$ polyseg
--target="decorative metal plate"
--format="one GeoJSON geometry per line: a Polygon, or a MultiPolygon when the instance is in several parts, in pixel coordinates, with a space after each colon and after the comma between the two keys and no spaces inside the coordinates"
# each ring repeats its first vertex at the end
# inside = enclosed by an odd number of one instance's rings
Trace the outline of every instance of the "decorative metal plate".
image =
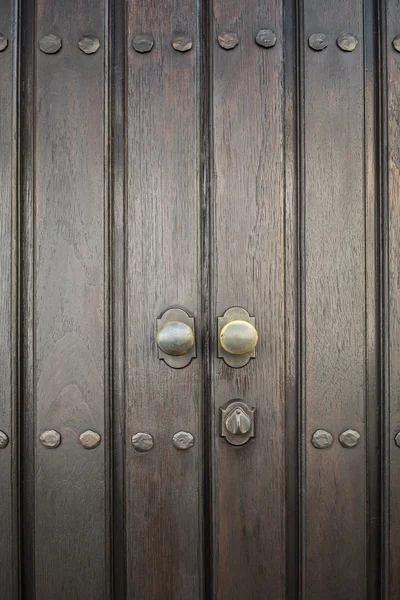
{"type": "MultiPolygon", "coordinates": [[[[187,311],[179,307],[172,307],[164,312],[157,321],[157,334],[168,323],[174,322],[186,324],[195,332],[194,318],[190,316],[187,311]]],[[[162,360],[169,366],[176,369],[180,369],[185,367],[190,364],[191,360],[196,357],[196,346],[195,341],[193,345],[185,354],[179,355],[172,355],[162,351],[158,345],[158,356],[160,360],[162,360]]]]}
{"type": "Polygon", "coordinates": [[[246,444],[250,438],[255,437],[255,408],[250,408],[243,400],[232,400],[223,407],[220,408],[221,414],[221,428],[220,433],[221,437],[225,437],[228,442],[233,445],[238,446],[246,444]]]}

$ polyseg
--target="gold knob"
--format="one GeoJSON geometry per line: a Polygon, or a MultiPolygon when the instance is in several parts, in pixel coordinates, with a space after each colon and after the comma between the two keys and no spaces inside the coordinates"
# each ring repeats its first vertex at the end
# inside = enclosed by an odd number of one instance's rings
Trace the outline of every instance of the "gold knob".
{"type": "Polygon", "coordinates": [[[230,354],[239,355],[243,355],[251,353],[255,348],[258,342],[258,334],[255,328],[252,324],[242,320],[235,320],[226,324],[221,331],[220,336],[220,342],[223,349],[230,354]]]}
{"type": "Polygon", "coordinates": [[[194,331],[190,326],[185,323],[178,321],[169,321],[157,332],[157,344],[161,351],[170,356],[181,356],[186,354],[193,348],[195,341],[194,331]]]}

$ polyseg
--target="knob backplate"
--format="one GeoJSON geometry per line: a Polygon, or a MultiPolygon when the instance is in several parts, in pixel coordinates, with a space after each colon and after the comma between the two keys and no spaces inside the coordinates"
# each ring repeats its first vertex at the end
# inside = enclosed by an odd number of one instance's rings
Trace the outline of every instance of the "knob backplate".
{"type": "MultiPolygon", "coordinates": [[[[195,331],[194,318],[184,309],[180,307],[171,307],[164,312],[157,321],[157,326],[156,339],[159,340],[159,335],[162,330],[165,331],[165,326],[169,323],[182,323],[189,327],[193,332],[193,336],[195,331]]],[[[196,349],[195,340],[193,340],[193,345],[184,354],[178,355],[169,354],[165,352],[157,344],[158,350],[158,358],[164,361],[169,366],[176,369],[180,369],[185,367],[190,364],[191,360],[196,357],[196,349]]]]}
{"type": "Polygon", "coordinates": [[[220,434],[223,437],[232,445],[239,446],[246,444],[251,438],[255,437],[255,408],[251,408],[242,400],[236,399],[228,402],[225,406],[220,408],[221,415],[220,434]]]}

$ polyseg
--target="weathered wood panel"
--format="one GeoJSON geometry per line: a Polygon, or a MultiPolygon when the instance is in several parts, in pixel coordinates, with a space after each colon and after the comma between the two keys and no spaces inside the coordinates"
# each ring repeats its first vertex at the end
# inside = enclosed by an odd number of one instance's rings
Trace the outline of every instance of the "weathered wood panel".
{"type": "MultiPolygon", "coordinates": [[[[382,168],[388,167],[388,173],[383,172],[383,177],[388,174],[387,200],[383,234],[387,247],[387,282],[388,288],[387,307],[387,318],[384,322],[385,328],[387,369],[386,374],[385,398],[388,402],[383,418],[384,427],[385,469],[384,522],[385,544],[384,582],[385,598],[392,600],[398,599],[400,584],[400,543],[398,533],[400,526],[400,516],[398,508],[400,500],[400,447],[396,445],[397,435],[400,430],[400,285],[399,275],[400,255],[400,136],[399,113],[400,89],[400,55],[396,47],[396,39],[400,33],[400,4],[398,0],[387,0],[386,13],[382,14],[383,23],[387,22],[386,45],[384,59],[388,70],[383,72],[383,88],[386,93],[387,109],[384,114],[388,122],[382,122],[383,132],[387,137],[383,142],[383,148],[388,150],[383,156],[382,168]]],[[[382,197],[386,202],[386,194],[382,197]]]]}
{"type": "Polygon", "coordinates": [[[220,599],[285,597],[285,478],[285,412],[284,283],[285,262],[284,243],[284,218],[285,214],[283,144],[283,30],[281,2],[260,3],[256,0],[238,1],[214,0],[211,36],[213,101],[212,116],[213,158],[212,185],[212,325],[214,329],[213,358],[213,507],[214,597],[220,599]],[[233,369],[217,358],[216,319],[232,306],[244,307],[255,318],[259,337],[255,359],[240,369],[233,369]],[[220,407],[235,398],[240,398],[256,410],[256,437],[243,446],[235,448],[219,437],[220,407]],[[276,35],[276,45],[267,49],[256,44],[255,38],[260,29],[272,29],[276,35]],[[235,48],[227,51],[218,44],[218,35],[224,32],[236,33],[239,41],[235,48]]]}
{"type": "Polygon", "coordinates": [[[366,560],[367,547],[366,446],[366,263],[364,169],[364,86],[363,3],[340,0],[320,2],[304,0],[304,57],[303,88],[304,183],[302,203],[302,331],[303,367],[302,378],[305,460],[302,476],[303,502],[303,596],[309,600],[325,597],[363,599],[367,597],[366,560]],[[327,430],[333,437],[332,447],[324,449],[315,448],[310,440],[317,429],[327,430]],[[339,436],[350,427],[362,436],[355,448],[344,448],[339,441],[339,436]],[[336,40],[344,33],[355,35],[360,41],[353,51],[343,51],[336,40]],[[309,36],[319,33],[326,34],[327,47],[321,50],[309,47],[309,36]]]}
{"type": "Polygon", "coordinates": [[[156,320],[169,306],[178,305],[192,313],[195,319],[199,351],[202,327],[200,316],[201,301],[199,259],[200,237],[200,94],[198,4],[195,0],[173,0],[160,4],[157,0],[142,1],[128,5],[127,58],[127,144],[126,245],[126,518],[127,544],[127,593],[129,598],[146,597],[154,599],[195,600],[202,597],[202,423],[200,417],[202,413],[201,355],[182,370],[172,369],[159,359],[156,344],[156,320]],[[154,448],[142,454],[133,449],[130,438],[140,431],[154,436],[154,448]],[[181,429],[194,435],[194,446],[182,452],[173,446],[172,437],[181,429]],[[151,35],[155,44],[150,52],[140,53],[132,47],[133,38],[141,34],[151,35]],[[191,36],[193,47],[185,53],[172,48],[173,37],[179,34],[191,36]]]}
{"type": "Polygon", "coordinates": [[[38,0],[36,16],[36,51],[34,161],[34,284],[34,377],[36,462],[35,501],[35,568],[37,597],[50,599],[107,598],[110,578],[108,532],[107,469],[105,456],[108,449],[107,378],[107,285],[106,276],[107,231],[106,138],[107,133],[106,110],[107,20],[108,3],[103,0],[74,0],[70,2],[38,0]],[[50,450],[38,440],[44,431],[53,429],[61,433],[61,445],[50,450]],[[78,46],[79,39],[88,34],[98,37],[100,48],[92,54],[84,53],[78,46]],[[80,444],[80,434],[90,429],[101,436],[101,443],[91,450],[80,444]],[[43,52],[53,44],[42,39],[49,34],[59,36],[63,46],[55,53],[43,52]]]}
{"type": "Polygon", "coordinates": [[[8,0],[0,4],[0,146],[1,150],[0,171],[0,356],[0,563],[0,589],[3,595],[10,598],[18,595],[18,540],[17,523],[18,497],[17,493],[18,485],[17,451],[18,447],[17,411],[16,312],[16,296],[17,292],[16,277],[17,254],[16,237],[17,226],[16,211],[17,176],[16,167],[17,120],[16,109],[17,87],[17,62],[18,40],[16,35],[17,3],[8,0]]]}

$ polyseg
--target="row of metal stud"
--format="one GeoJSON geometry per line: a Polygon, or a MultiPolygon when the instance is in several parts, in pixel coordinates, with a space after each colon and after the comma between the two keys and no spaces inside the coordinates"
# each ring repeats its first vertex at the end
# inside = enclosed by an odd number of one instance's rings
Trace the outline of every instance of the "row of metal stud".
{"type": "MultiPolygon", "coordinates": [[[[331,447],[333,443],[334,439],[331,433],[325,430],[319,429],[313,433],[312,440],[311,440],[314,447],[318,449],[325,449],[331,447]]],[[[358,445],[359,441],[361,437],[359,433],[352,429],[348,429],[340,434],[339,439],[341,445],[346,448],[353,448],[358,445]]]]}
{"type": "MultiPolygon", "coordinates": [[[[139,452],[146,452],[152,449],[154,445],[154,439],[150,434],[141,432],[132,436],[132,444],[134,449],[139,452]]],[[[62,439],[61,434],[55,430],[47,430],[41,433],[39,439],[43,446],[50,449],[54,449],[60,446],[62,439]]],[[[186,450],[190,448],[194,445],[194,436],[188,432],[180,431],[174,435],[172,439],[174,446],[180,450],[186,450]]],[[[82,446],[86,449],[93,449],[100,445],[101,439],[101,435],[91,430],[87,430],[79,436],[79,440],[82,446]]],[[[4,431],[0,431],[0,449],[6,448],[9,442],[9,437],[4,431]]]]}
{"type": "MultiPolygon", "coordinates": [[[[51,54],[57,53],[62,46],[62,39],[51,33],[42,37],[39,43],[39,47],[44,53],[51,54]]],[[[150,52],[154,45],[154,37],[148,34],[138,34],[133,40],[132,44],[134,49],[140,53],[150,52]]],[[[78,41],[78,46],[85,54],[93,54],[100,48],[100,39],[91,35],[85,35],[78,41]]],[[[355,34],[342,33],[336,40],[338,47],[345,52],[352,52],[357,47],[359,40],[355,34]]],[[[267,48],[273,47],[276,43],[277,38],[275,32],[269,29],[262,29],[257,34],[255,38],[256,43],[261,46],[267,48]]],[[[238,34],[234,32],[223,32],[218,35],[219,45],[226,50],[230,50],[236,47],[239,42],[238,34]]],[[[323,51],[328,45],[328,36],[323,33],[314,33],[309,36],[308,41],[310,48],[316,51],[323,51]]],[[[193,44],[192,37],[185,35],[178,35],[173,38],[172,45],[175,50],[182,52],[186,52],[192,48],[193,44]]],[[[0,32],[0,52],[4,51],[8,45],[8,38],[0,32]]],[[[400,35],[397,35],[392,42],[393,48],[400,53],[400,35]]]]}

